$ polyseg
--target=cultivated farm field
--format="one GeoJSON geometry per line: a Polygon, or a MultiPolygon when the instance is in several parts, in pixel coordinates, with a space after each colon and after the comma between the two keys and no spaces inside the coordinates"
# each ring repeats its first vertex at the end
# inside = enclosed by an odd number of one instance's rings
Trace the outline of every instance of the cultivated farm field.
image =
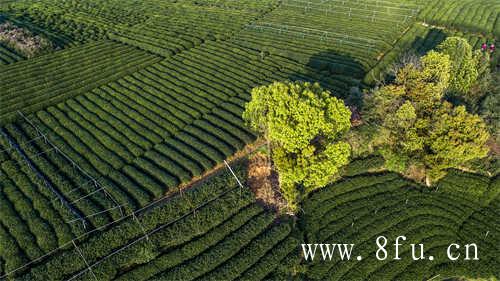
{"type": "MultiPolygon", "coordinates": [[[[284,80],[317,82],[352,108],[363,107],[362,94],[390,75],[390,68],[407,51],[423,55],[451,36],[462,36],[478,51],[482,44],[500,42],[500,4],[490,0],[180,0],[0,0],[0,25],[8,22],[32,37],[14,40],[12,30],[0,30],[0,280],[387,280],[426,280],[438,274],[443,277],[500,278],[500,218],[500,188],[497,174],[486,171],[453,171],[432,189],[384,170],[377,157],[357,159],[344,169],[338,183],[333,183],[305,198],[301,213],[277,213],[257,200],[245,183],[249,153],[263,145],[258,135],[241,119],[254,87],[284,80]],[[378,264],[369,259],[359,262],[315,264],[301,260],[300,243],[318,239],[354,237],[365,253],[364,241],[378,234],[393,235],[402,228],[417,241],[427,240],[433,251],[442,251],[443,241],[475,239],[484,253],[481,263],[425,263],[416,267],[411,262],[378,264]],[[24,51],[41,39],[48,41],[52,49],[30,57],[24,51]]],[[[500,57],[498,51],[491,56],[495,67],[500,57]]]]}

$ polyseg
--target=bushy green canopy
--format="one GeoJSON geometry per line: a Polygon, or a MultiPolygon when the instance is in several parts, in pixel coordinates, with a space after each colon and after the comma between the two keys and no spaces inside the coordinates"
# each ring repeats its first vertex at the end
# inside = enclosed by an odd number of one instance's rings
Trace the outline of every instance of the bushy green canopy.
{"type": "Polygon", "coordinates": [[[468,93],[476,82],[479,76],[478,67],[478,61],[474,56],[472,47],[465,38],[458,37],[449,37],[436,48],[441,54],[447,54],[450,58],[452,63],[450,83],[448,89],[451,92],[463,95],[468,93]]]}
{"type": "Polygon", "coordinates": [[[397,88],[398,93],[425,111],[432,111],[434,106],[443,98],[445,91],[448,87],[450,82],[451,62],[448,55],[439,53],[434,51],[432,51],[420,59],[420,65],[408,64],[397,74],[396,81],[397,88]]]}
{"type": "Polygon", "coordinates": [[[349,144],[339,139],[350,129],[350,110],[344,105],[343,101],[332,96],[330,92],[323,90],[319,84],[313,84],[305,82],[276,82],[267,86],[256,87],[252,91],[252,100],[247,104],[243,117],[251,128],[260,133],[270,142],[274,164],[279,174],[282,191],[288,201],[292,206],[297,203],[300,193],[298,186],[302,187],[306,192],[327,185],[337,174],[340,167],[348,163],[350,152],[349,144]]]}
{"type": "Polygon", "coordinates": [[[435,52],[431,52],[420,59],[420,65],[411,64],[401,69],[397,76],[395,84],[382,87],[367,97],[365,114],[366,118],[378,126],[378,133],[374,142],[379,145],[379,151],[386,160],[386,167],[392,170],[404,173],[408,173],[410,167],[414,170],[422,170],[428,184],[432,181],[441,178],[447,168],[456,168],[470,160],[487,156],[488,149],[485,145],[489,137],[485,123],[479,116],[468,113],[464,106],[453,107],[450,103],[443,100],[444,94],[454,77],[450,65],[449,55],[435,52]]]}

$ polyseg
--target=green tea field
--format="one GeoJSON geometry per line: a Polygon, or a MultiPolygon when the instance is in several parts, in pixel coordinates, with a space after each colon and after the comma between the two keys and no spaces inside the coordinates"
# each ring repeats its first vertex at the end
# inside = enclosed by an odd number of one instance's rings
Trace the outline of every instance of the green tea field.
{"type": "Polygon", "coordinates": [[[251,128],[242,116],[255,95],[252,89],[278,81],[316,82],[351,110],[351,132],[362,132],[371,121],[361,112],[366,109],[368,92],[396,80],[392,71],[404,55],[423,56],[451,37],[465,38],[475,52],[500,42],[500,0],[51,0],[0,0],[0,280],[337,280],[477,280],[496,280],[500,278],[500,187],[499,183],[500,123],[500,50],[487,49],[490,69],[486,93],[466,107],[485,120],[489,135],[487,157],[457,165],[431,186],[392,171],[375,150],[357,152],[353,144],[348,163],[328,185],[303,196],[296,211],[278,211],[262,200],[248,181],[254,151],[266,149],[262,135],[251,128]],[[409,243],[424,242],[437,261],[414,261],[410,259],[377,261],[373,257],[373,241],[381,234],[393,240],[397,235],[407,235],[409,243]],[[337,240],[356,244],[357,252],[368,256],[362,261],[305,262],[300,244],[337,240]],[[448,261],[443,254],[448,243],[476,243],[480,250],[480,261],[448,261]]]}

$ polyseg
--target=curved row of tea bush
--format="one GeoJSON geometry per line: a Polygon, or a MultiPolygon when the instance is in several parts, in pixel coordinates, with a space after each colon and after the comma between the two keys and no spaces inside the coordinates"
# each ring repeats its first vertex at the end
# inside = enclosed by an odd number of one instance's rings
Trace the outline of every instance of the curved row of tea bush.
{"type": "Polygon", "coordinates": [[[2,78],[0,89],[2,93],[3,103],[0,113],[0,122],[4,124],[8,121],[16,119],[18,110],[28,113],[35,111],[77,95],[82,94],[100,85],[104,84],[142,68],[159,60],[159,58],[132,47],[108,41],[91,43],[84,46],[69,49],[3,67],[0,71],[2,78]]]}
{"type": "Polygon", "coordinates": [[[439,0],[433,0],[426,4],[425,7],[419,15],[419,19],[432,24],[441,25],[469,32],[487,34],[495,34],[495,36],[500,36],[500,3],[495,1],[481,0],[465,0],[461,1],[439,0]]]}
{"type": "Polygon", "coordinates": [[[497,180],[474,175],[450,173],[443,181],[438,191],[417,185],[401,178],[395,174],[379,174],[353,177],[332,185],[312,195],[304,204],[304,215],[302,225],[308,241],[312,243],[354,243],[353,257],[362,256],[362,260],[341,261],[339,257],[327,262],[318,260],[303,262],[308,268],[306,272],[307,278],[318,280],[417,280],[430,278],[438,274],[476,278],[486,278],[499,275],[497,253],[499,249],[500,229],[495,209],[500,202],[500,186],[497,180]],[[446,256],[446,248],[453,243],[464,244],[475,243],[479,246],[480,261],[463,261],[451,262],[446,256]],[[374,257],[377,250],[376,239],[382,235],[388,239],[388,245],[393,245],[395,237],[402,235],[407,237],[399,253],[401,260],[393,260],[394,252],[389,250],[389,257],[381,262],[374,257]],[[409,243],[423,243],[425,247],[425,257],[434,256],[434,261],[428,259],[417,261],[412,260],[409,243]],[[488,194],[489,201],[480,200],[488,194]],[[468,187],[464,189],[459,186],[468,187]]]}
{"type": "MultiPolygon", "coordinates": [[[[479,50],[484,42],[485,43],[490,44],[495,42],[494,35],[482,36],[455,31],[428,27],[416,22],[398,41],[389,52],[385,53],[383,58],[378,62],[376,66],[367,73],[363,81],[367,84],[373,84],[384,79],[385,72],[404,55],[409,54],[422,55],[433,49],[450,36],[457,36],[466,38],[475,50],[479,50]]],[[[497,52],[494,56],[496,60],[500,58],[500,54],[497,52]]]]}
{"type": "MultiPolygon", "coordinates": [[[[92,267],[92,271],[99,280],[142,280],[176,275],[176,279],[192,280],[198,277],[203,280],[214,279],[232,280],[253,271],[259,272],[263,277],[273,271],[286,256],[297,248],[298,241],[291,236],[291,225],[285,220],[279,223],[274,223],[274,214],[265,212],[261,207],[255,204],[253,195],[248,189],[240,190],[231,174],[225,172],[209,179],[201,185],[171,199],[139,215],[136,221],[132,218],[123,221],[114,227],[78,244],[87,261],[92,267]],[[229,260],[231,264],[230,271],[225,262],[229,260]],[[145,231],[148,235],[148,239],[143,239],[145,231]],[[264,270],[262,260],[267,262],[264,270]]],[[[75,248],[68,248],[60,251],[22,275],[18,276],[18,280],[64,280],[73,276],[84,270],[77,280],[93,278],[75,248]]],[[[235,167],[236,172],[240,178],[247,172],[243,169],[235,167]]]]}
{"type": "Polygon", "coordinates": [[[235,36],[234,40],[240,45],[289,58],[310,66],[320,71],[327,71],[331,74],[339,74],[362,78],[366,72],[374,66],[382,54],[387,51],[398,37],[415,19],[414,10],[402,8],[397,5],[406,3],[402,1],[395,1],[394,6],[385,3],[362,2],[337,1],[330,3],[321,1],[284,1],[282,5],[277,7],[260,19],[235,36]],[[407,19],[398,24],[383,19],[386,12],[393,21],[401,14],[405,14],[407,19]],[[362,15],[365,13],[372,14],[375,8],[380,10],[380,14],[376,17],[362,15]],[[325,11],[329,8],[341,15],[329,14],[325,11]],[[351,10],[350,15],[340,11],[351,10]]]}
{"type": "Polygon", "coordinates": [[[183,5],[179,7],[175,6],[168,10],[167,15],[159,15],[155,16],[146,22],[130,27],[118,29],[108,34],[109,38],[167,57],[202,44],[206,41],[211,40],[223,39],[239,31],[244,24],[248,24],[258,14],[235,10],[213,9],[203,7],[183,5]]]}
{"type": "Polygon", "coordinates": [[[18,20],[35,25],[53,32],[63,34],[71,38],[76,41],[83,42],[87,42],[105,38],[107,29],[112,23],[100,17],[93,17],[82,12],[79,13],[75,8],[61,7],[52,3],[44,2],[40,1],[36,3],[19,1],[21,3],[12,3],[6,10],[7,14],[14,17],[18,20]]]}
{"type": "Polygon", "coordinates": [[[13,51],[1,45],[0,46],[0,65],[4,65],[16,62],[17,61],[19,61],[23,59],[20,55],[13,51]]]}
{"type": "MultiPolygon", "coordinates": [[[[16,142],[20,145],[36,170],[30,169],[24,159],[19,156],[15,150],[10,149],[8,155],[4,157],[1,167],[4,174],[2,182],[3,191],[18,213],[24,218],[23,222],[29,226],[32,233],[38,233],[42,231],[52,235],[35,235],[44,253],[49,251],[57,246],[69,241],[75,235],[81,234],[93,228],[107,223],[120,217],[120,213],[114,202],[107,197],[101,189],[104,188],[125,204],[130,203],[128,197],[124,197],[122,193],[106,182],[107,186],[95,186],[91,179],[77,169],[60,154],[55,153],[54,149],[45,143],[41,138],[37,139],[27,138],[28,134],[25,127],[9,125],[7,128],[10,134],[16,138],[16,142]],[[70,224],[75,218],[71,212],[62,205],[36,174],[40,173],[64,198],[73,207],[83,216],[89,215],[87,229],[83,229],[79,221],[70,224]],[[103,211],[112,208],[109,212],[103,211]]],[[[3,145],[2,149],[9,149],[8,145],[3,145]]],[[[9,217],[14,216],[16,213],[10,213],[9,217]]],[[[24,236],[15,236],[22,239],[24,236]]],[[[104,183],[99,178],[99,183],[104,183]]]]}

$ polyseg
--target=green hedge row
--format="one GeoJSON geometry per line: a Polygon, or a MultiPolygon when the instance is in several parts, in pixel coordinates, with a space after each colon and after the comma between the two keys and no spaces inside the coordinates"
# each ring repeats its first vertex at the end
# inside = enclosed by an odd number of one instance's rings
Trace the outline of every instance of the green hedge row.
{"type": "Polygon", "coordinates": [[[189,53],[193,61],[196,61],[205,65],[218,67],[219,71],[222,75],[226,75],[231,78],[229,81],[236,86],[239,86],[245,89],[245,84],[248,85],[253,85],[258,84],[261,79],[262,75],[258,73],[253,72],[249,69],[244,67],[243,61],[240,61],[239,64],[233,64],[236,60],[232,57],[225,56],[223,53],[219,54],[211,51],[207,48],[208,49],[194,49],[189,53]]]}
{"type": "Polygon", "coordinates": [[[131,270],[119,276],[118,280],[133,280],[148,279],[161,272],[173,267],[181,265],[183,261],[188,260],[193,257],[208,249],[223,239],[231,233],[239,230],[244,224],[256,224],[264,218],[268,221],[268,215],[262,213],[262,208],[254,204],[252,204],[229,219],[201,236],[185,244],[180,247],[163,252],[154,259],[148,262],[135,267],[131,270]]]}
{"type": "MultiPolygon", "coordinates": [[[[1,164],[2,169],[12,182],[24,195],[31,203],[33,208],[43,220],[49,224],[54,229],[56,236],[55,238],[59,244],[69,241],[73,236],[72,229],[64,222],[70,219],[69,215],[57,201],[53,201],[47,196],[48,192],[47,192],[30,181],[30,180],[12,161],[8,161],[1,164]]],[[[48,237],[43,238],[48,240],[48,237]]]]}
{"type": "MultiPolygon", "coordinates": [[[[150,150],[143,156],[146,158],[145,161],[148,161],[154,164],[168,172],[169,174],[173,175],[177,178],[179,183],[183,183],[187,182],[194,176],[190,174],[190,172],[184,169],[182,161],[179,159],[175,158],[168,154],[167,153],[168,157],[160,153],[156,150],[150,150]],[[182,164],[177,164],[177,161],[181,163],[182,164]]],[[[188,161],[190,165],[191,164],[196,164],[191,161],[185,158],[184,161],[188,161]]]]}
{"type": "Polygon", "coordinates": [[[121,170],[124,174],[132,179],[139,184],[142,188],[146,190],[156,198],[161,197],[167,190],[167,186],[164,186],[156,181],[149,175],[145,172],[139,169],[135,166],[129,165],[125,165],[121,170]]]}
{"type": "MultiPolygon", "coordinates": [[[[37,243],[37,237],[30,231],[29,224],[25,224],[22,215],[18,213],[24,210],[16,210],[12,204],[8,201],[2,193],[0,193],[0,221],[16,239],[18,244],[23,250],[26,254],[28,258],[33,259],[43,254],[43,250],[37,243]]],[[[34,231],[36,229],[31,229],[34,231]]]]}
{"type": "Polygon", "coordinates": [[[157,96],[150,94],[143,89],[144,84],[138,81],[131,76],[127,76],[122,79],[117,81],[121,86],[127,87],[130,91],[122,92],[127,95],[131,98],[137,98],[138,94],[142,97],[136,101],[142,105],[151,109],[158,107],[160,110],[169,112],[165,115],[159,114],[160,116],[164,116],[166,120],[168,120],[175,124],[178,127],[183,127],[193,119],[190,113],[191,108],[186,109],[185,107],[178,108],[180,104],[176,102],[168,102],[172,98],[164,100],[165,95],[161,95],[161,98],[158,98],[157,96]],[[167,116],[172,115],[174,116],[167,116]]]}
{"type": "MultiPolygon", "coordinates": [[[[258,14],[256,13],[239,12],[233,9],[211,9],[208,7],[200,7],[198,2],[195,6],[189,5],[176,6],[163,3],[150,12],[156,15],[146,22],[125,28],[117,28],[109,36],[109,37],[167,57],[188,49],[201,45],[204,41],[215,40],[218,38],[225,38],[230,34],[239,30],[242,26],[258,14]],[[168,6],[168,15],[160,15],[158,11],[167,8],[168,6]],[[189,27],[189,31],[185,30],[189,27]]],[[[149,3],[154,6],[158,3],[149,3]]]]}
{"type": "Polygon", "coordinates": [[[5,273],[12,271],[28,262],[29,260],[22,251],[19,247],[15,239],[3,225],[4,224],[0,224],[0,255],[5,263],[2,263],[0,273],[4,274],[5,273]]]}
{"type": "Polygon", "coordinates": [[[234,146],[230,143],[228,139],[224,139],[223,137],[218,138],[213,135],[217,135],[216,133],[210,130],[210,127],[206,128],[205,130],[201,128],[192,126],[188,126],[182,131],[206,143],[218,151],[226,158],[233,154],[236,150],[234,146]]]}
{"type": "Polygon", "coordinates": [[[165,142],[168,146],[172,148],[181,153],[187,157],[193,160],[203,168],[205,172],[213,167],[213,162],[206,156],[202,153],[194,149],[189,145],[180,140],[174,139],[167,139],[165,142]]]}
{"type": "MultiPolygon", "coordinates": [[[[87,95],[86,98],[97,106],[102,110],[111,116],[123,123],[129,128],[124,131],[129,131],[133,133],[138,139],[137,143],[144,147],[150,147],[152,144],[161,142],[161,137],[153,131],[145,129],[138,121],[131,117],[123,113],[120,107],[115,104],[109,102],[104,99],[99,95],[105,95],[105,91],[95,90],[92,93],[87,95]]],[[[109,121],[110,123],[111,118],[106,117],[102,119],[109,121]]],[[[131,136],[130,139],[134,139],[131,136]]]]}
{"type": "Polygon", "coordinates": [[[119,94],[112,89],[106,86],[103,86],[97,90],[93,91],[97,93],[101,93],[101,97],[109,103],[115,107],[123,112],[127,112],[128,116],[133,119],[139,124],[144,127],[144,130],[149,131],[159,136],[160,141],[161,140],[166,138],[170,135],[169,131],[162,128],[159,124],[148,118],[142,113],[132,107],[127,103],[113,97],[119,94]]]}
{"type": "Polygon", "coordinates": [[[318,205],[322,204],[322,202],[336,198],[336,196],[351,192],[357,190],[362,190],[363,188],[388,182],[398,179],[398,175],[394,173],[388,173],[388,174],[360,176],[343,180],[335,184],[336,188],[324,188],[321,192],[315,193],[305,202],[306,206],[311,205],[311,206],[318,205]]]}
{"type": "Polygon", "coordinates": [[[4,201],[1,205],[5,204],[4,208],[11,208],[25,221],[29,228],[31,233],[37,238],[37,243],[44,252],[49,251],[58,246],[57,241],[51,237],[57,237],[53,228],[44,220],[40,217],[29,200],[22,193],[12,182],[6,180],[2,182],[4,183],[3,189],[0,193],[0,200],[4,201]],[[8,199],[11,203],[7,202],[8,199]]]}
{"type": "Polygon", "coordinates": [[[216,269],[201,277],[202,280],[234,280],[253,265],[258,262],[266,253],[273,251],[275,246],[289,235],[291,229],[289,224],[283,224],[276,227],[271,228],[251,241],[245,248],[241,249],[238,253],[222,264],[216,269]]]}
{"type": "MultiPolygon", "coordinates": [[[[215,197],[231,187],[237,186],[233,177],[227,174],[212,178],[201,186],[187,192],[182,196],[176,197],[163,205],[152,209],[138,219],[146,231],[152,230],[160,226],[181,218],[195,207],[215,197]]],[[[196,229],[196,225],[203,226],[198,219],[202,219],[209,223],[217,223],[217,219],[211,222],[211,218],[234,212],[253,201],[253,196],[248,191],[241,194],[237,188],[199,210],[193,215],[181,220],[174,225],[163,229],[161,233],[170,233],[175,234],[177,230],[184,230],[177,234],[179,241],[184,241],[187,229],[196,229]],[[188,223],[187,218],[192,221],[188,223]]],[[[92,237],[80,246],[87,260],[92,263],[114,250],[143,235],[142,230],[134,219],[128,219],[106,231],[92,237]]],[[[30,273],[24,277],[28,280],[56,280],[85,268],[78,256],[77,250],[69,249],[51,258],[44,263],[32,269],[30,273]]],[[[170,235],[163,235],[157,234],[155,240],[159,245],[171,242],[170,235]]]]}
{"type": "Polygon", "coordinates": [[[254,264],[247,270],[240,275],[236,280],[262,280],[271,279],[270,275],[274,272],[283,271],[284,276],[280,276],[277,280],[283,280],[289,277],[293,271],[298,259],[300,258],[300,254],[296,250],[301,241],[292,236],[289,236],[282,241],[264,256],[259,259],[259,261],[254,264]]]}
{"type": "Polygon", "coordinates": [[[127,248],[119,254],[111,257],[94,269],[94,272],[103,280],[110,280],[123,268],[129,268],[139,263],[146,263],[153,259],[158,253],[158,249],[163,249],[174,248],[179,245],[186,243],[212,228],[238,212],[245,206],[251,203],[253,197],[249,196],[244,199],[240,198],[239,191],[234,190],[214,201],[179,221],[172,224],[167,224],[165,228],[149,236],[149,241],[144,240],[132,246],[127,248]],[[147,249],[147,253],[143,252],[147,249]]]}
{"type": "MultiPolygon", "coordinates": [[[[371,192],[366,195],[370,196],[366,198],[362,197],[357,197],[352,200],[344,200],[342,202],[331,204],[326,202],[325,205],[333,205],[329,208],[321,208],[324,210],[317,215],[311,214],[307,219],[311,229],[314,229],[318,231],[323,227],[342,222],[346,225],[350,224],[354,219],[353,215],[356,214],[357,217],[385,208],[394,204],[396,200],[411,200],[413,197],[402,194],[394,195],[392,194],[395,190],[384,189],[376,193],[371,192]],[[374,204],[377,204],[377,209],[373,209],[374,204]]],[[[371,187],[366,189],[369,190],[374,187],[371,187]]],[[[402,188],[399,186],[395,188],[402,188]]]]}
{"type": "Polygon", "coordinates": [[[495,25],[500,11],[500,6],[498,3],[485,0],[477,1],[469,1],[469,0],[458,3],[450,0],[440,1],[433,0],[426,6],[419,15],[419,19],[431,24],[440,25],[444,25],[451,28],[462,30],[474,33],[493,34],[500,37],[500,29],[498,25],[495,25]],[[468,12],[464,14],[463,10],[466,6],[468,12]]]}
{"type": "MultiPolygon", "coordinates": [[[[6,127],[11,135],[15,137],[17,141],[39,171],[41,171],[54,188],[56,188],[66,199],[69,202],[78,201],[71,205],[84,214],[93,214],[106,209],[114,207],[114,203],[107,198],[103,191],[99,192],[94,192],[99,188],[90,183],[88,178],[79,171],[68,161],[61,155],[55,152],[52,147],[48,145],[41,139],[35,141],[31,141],[29,144],[23,145],[29,142],[31,138],[19,127],[12,125],[6,127]],[[78,199],[91,193],[92,195],[80,200],[78,199]]],[[[93,226],[108,223],[110,219],[116,219],[120,216],[118,210],[115,212],[104,213],[100,216],[89,219],[93,226]]],[[[34,178],[33,172],[29,170],[28,175],[32,176],[35,183],[37,183],[41,189],[46,189],[44,185],[38,178],[34,178]]],[[[26,165],[24,162],[20,162],[21,166],[26,165]]],[[[49,198],[54,197],[51,193],[49,198]]]]}
{"type": "MultiPolygon", "coordinates": [[[[223,92],[219,92],[211,91],[210,86],[196,81],[185,76],[175,76],[173,71],[166,70],[162,66],[163,62],[159,63],[145,70],[153,74],[158,75],[169,82],[176,84],[172,89],[179,91],[185,90],[184,96],[188,94],[194,98],[197,97],[203,105],[208,106],[213,105],[219,103],[226,97],[223,92]],[[191,83],[178,83],[184,80],[191,83]]],[[[173,59],[178,59],[177,56],[173,59]]],[[[164,61],[170,61],[168,59],[164,61]]]]}
{"type": "MultiPolygon", "coordinates": [[[[98,132],[104,132],[109,135],[117,142],[118,142],[117,146],[124,146],[129,153],[136,157],[144,153],[144,150],[135,143],[129,139],[127,134],[129,130],[118,130],[109,124],[107,119],[103,119],[98,115],[91,111],[86,107],[88,104],[80,104],[77,99],[67,100],[67,104],[66,111],[73,111],[79,114],[81,116],[74,116],[80,120],[84,120],[87,122],[82,122],[82,126],[89,123],[94,126],[88,126],[91,131],[98,132]]],[[[113,120],[112,116],[109,120],[113,120]]]]}
{"type": "MultiPolygon", "coordinates": [[[[163,166],[169,171],[168,167],[171,165],[177,168],[171,168],[180,170],[176,174],[184,181],[200,175],[203,173],[204,169],[195,159],[191,159],[189,155],[185,155],[181,152],[170,146],[166,144],[160,144],[154,147],[156,149],[148,153],[151,155],[154,155],[155,160],[160,164],[164,162],[163,166]],[[190,175],[184,174],[180,168],[178,168],[178,164],[190,173],[190,175]],[[174,161],[174,165],[170,164],[174,161]]],[[[151,159],[154,156],[145,155],[151,159]]]]}
{"type": "MultiPolygon", "coordinates": [[[[94,154],[89,152],[89,149],[77,138],[69,131],[60,126],[56,126],[55,132],[59,135],[52,135],[52,141],[56,143],[67,155],[88,173],[90,173],[94,178],[98,178],[101,184],[105,186],[107,191],[119,202],[126,205],[124,209],[129,210],[135,209],[137,205],[143,206],[149,199],[144,199],[144,192],[127,179],[123,181],[123,175],[113,169],[94,154]],[[65,142],[72,143],[70,148],[65,142]]],[[[89,178],[76,169],[61,155],[57,153],[50,153],[45,156],[62,171],[73,178],[77,178],[75,185],[78,185],[89,180],[89,178]]],[[[49,130],[44,125],[56,121],[48,115],[43,115],[47,118],[44,123],[35,116],[30,116],[37,126],[41,127],[42,131],[49,130]]],[[[33,128],[30,125],[22,124],[23,130],[25,130],[26,135],[32,138],[37,135],[33,128]]],[[[88,193],[93,191],[92,186],[85,185],[83,186],[88,193]]],[[[36,144],[51,148],[43,143],[43,139],[36,142],[36,144]]],[[[109,205],[109,198],[104,199],[109,205]]],[[[97,194],[97,196],[103,196],[102,192],[97,194]]]]}
{"type": "Polygon", "coordinates": [[[139,41],[137,38],[129,38],[132,36],[125,34],[127,33],[115,33],[113,32],[108,34],[108,37],[112,40],[118,41],[128,45],[134,46],[146,51],[159,55],[166,57],[167,57],[171,56],[175,54],[174,50],[170,49],[171,48],[167,49],[163,46],[160,47],[156,45],[152,45],[152,44],[139,41]]]}
{"type": "Polygon", "coordinates": [[[148,73],[147,72],[143,75],[141,71],[128,76],[124,77],[124,80],[138,87],[143,90],[143,95],[148,93],[148,98],[159,104],[169,107],[175,108],[179,112],[179,116],[183,119],[188,119],[192,118],[195,119],[199,118],[201,114],[195,106],[193,106],[192,102],[182,101],[177,100],[177,95],[172,95],[172,93],[153,80],[147,77],[148,73]]]}
{"type": "Polygon", "coordinates": [[[5,76],[4,81],[0,87],[9,103],[5,103],[0,112],[2,123],[18,118],[16,110],[23,110],[26,114],[35,111],[77,95],[82,94],[98,86],[118,78],[159,60],[160,59],[131,47],[105,42],[98,44],[90,44],[76,50],[71,49],[44,56],[5,67],[3,72],[5,76]],[[99,75],[95,76],[97,71],[99,75]]]}
{"type": "Polygon", "coordinates": [[[206,117],[205,115],[205,120],[209,122],[215,126],[225,130],[225,131],[230,133],[234,136],[241,140],[243,143],[248,144],[254,141],[256,137],[254,133],[245,128],[238,127],[234,125],[233,125],[226,120],[224,120],[216,116],[212,115],[207,115],[206,117]]]}
{"type": "MultiPolygon", "coordinates": [[[[203,278],[202,275],[212,270],[232,258],[236,254],[240,252],[241,248],[251,242],[254,238],[265,230],[270,220],[266,223],[251,223],[244,226],[236,232],[229,235],[223,240],[208,250],[198,255],[178,266],[163,272],[155,276],[155,278],[167,280],[193,280],[197,278],[203,278]]],[[[272,219],[272,215],[268,217],[272,219]]],[[[289,227],[285,230],[289,231],[289,227]]],[[[287,228],[285,224],[284,228],[287,228]]]]}
{"type": "Polygon", "coordinates": [[[153,70],[155,68],[148,68],[134,75],[137,79],[146,84],[150,85],[167,93],[171,93],[171,97],[178,101],[191,107],[197,111],[203,113],[208,111],[214,104],[199,96],[195,94],[191,93],[189,89],[183,87],[182,84],[176,86],[176,81],[174,80],[165,73],[153,70]]]}
{"type": "MultiPolygon", "coordinates": [[[[478,205],[473,197],[482,197],[482,193],[465,196],[457,196],[449,191],[436,192],[404,180],[395,178],[393,174],[381,174],[373,176],[358,176],[330,186],[312,195],[304,204],[305,216],[301,218],[301,226],[309,240],[321,243],[333,243],[337,241],[356,244],[355,255],[364,256],[362,261],[344,262],[337,260],[330,262],[305,262],[307,278],[315,280],[414,280],[424,278],[429,278],[446,270],[446,272],[462,272],[465,277],[486,277],[499,274],[495,266],[499,239],[493,208],[478,205]],[[425,243],[427,256],[433,254],[437,261],[412,261],[408,247],[401,250],[399,256],[407,256],[401,261],[393,261],[391,256],[387,261],[379,261],[375,259],[376,246],[373,241],[380,235],[387,236],[390,245],[397,235],[405,235],[409,240],[403,243],[425,243]],[[470,243],[475,241],[483,251],[481,263],[460,263],[449,265],[445,256],[447,246],[452,243],[470,243]],[[484,236],[488,230],[491,237],[484,236]],[[377,178],[385,180],[377,182],[377,178]]],[[[490,189],[489,180],[471,174],[451,173],[449,177],[458,183],[475,186],[487,186],[481,190],[490,189]]],[[[496,206],[497,196],[487,204],[496,206]]]]}
{"type": "Polygon", "coordinates": [[[137,111],[138,113],[147,118],[162,130],[166,131],[170,134],[174,134],[179,128],[179,127],[184,125],[182,121],[181,121],[171,114],[163,110],[159,110],[158,108],[154,106],[141,104],[143,101],[143,99],[137,99],[137,94],[131,93],[129,89],[120,86],[114,82],[107,85],[111,91],[110,90],[111,97],[115,100],[120,100],[124,104],[125,104],[133,110],[137,111]],[[180,121],[182,125],[178,125],[180,121]]]}
{"type": "Polygon", "coordinates": [[[191,148],[196,150],[204,155],[212,161],[212,166],[223,161],[226,158],[225,155],[213,147],[202,141],[196,137],[193,136],[184,132],[176,135],[176,139],[190,146],[191,148]]]}
{"type": "MultiPolygon", "coordinates": [[[[134,159],[132,152],[128,148],[120,139],[111,135],[110,130],[100,130],[93,122],[88,120],[80,115],[79,112],[73,109],[68,106],[69,102],[63,103],[57,105],[57,109],[61,111],[57,114],[59,122],[65,125],[65,122],[74,124],[74,128],[79,128],[80,131],[86,132],[85,136],[91,139],[95,139],[95,144],[99,143],[122,159],[122,161],[129,162],[134,159]]],[[[50,112],[56,113],[57,112],[51,108],[46,109],[50,112]]]]}
{"type": "Polygon", "coordinates": [[[165,60],[154,66],[157,69],[166,72],[177,72],[180,74],[179,79],[191,85],[195,85],[201,87],[214,94],[215,97],[221,97],[223,100],[235,94],[233,86],[229,83],[226,87],[224,81],[216,77],[215,77],[209,72],[203,68],[192,67],[192,66],[183,63],[176,59],[172,59],[168,60],[165,60]]]}
{"type": "Polygon", "coordinates": [[[51,107],[44,111],[37,112],[38,117],[47,125],[51,127],[56,131],[62,127],[72,133],[77,138],[72,142],[67,142],[72,144],[73,148],[75,145],[84,146],[97,154],[102,162],[107,162],[113,169],[118,169],[123,165],[124,161],[113,148],[114,143],[109,139],[105,142],[96,138],[91,132],[82,128],[73,120],[67,117],[67,115],[55,107],[51,107]],[[52,118],[47,118],[50,113],[52,118]]]}

